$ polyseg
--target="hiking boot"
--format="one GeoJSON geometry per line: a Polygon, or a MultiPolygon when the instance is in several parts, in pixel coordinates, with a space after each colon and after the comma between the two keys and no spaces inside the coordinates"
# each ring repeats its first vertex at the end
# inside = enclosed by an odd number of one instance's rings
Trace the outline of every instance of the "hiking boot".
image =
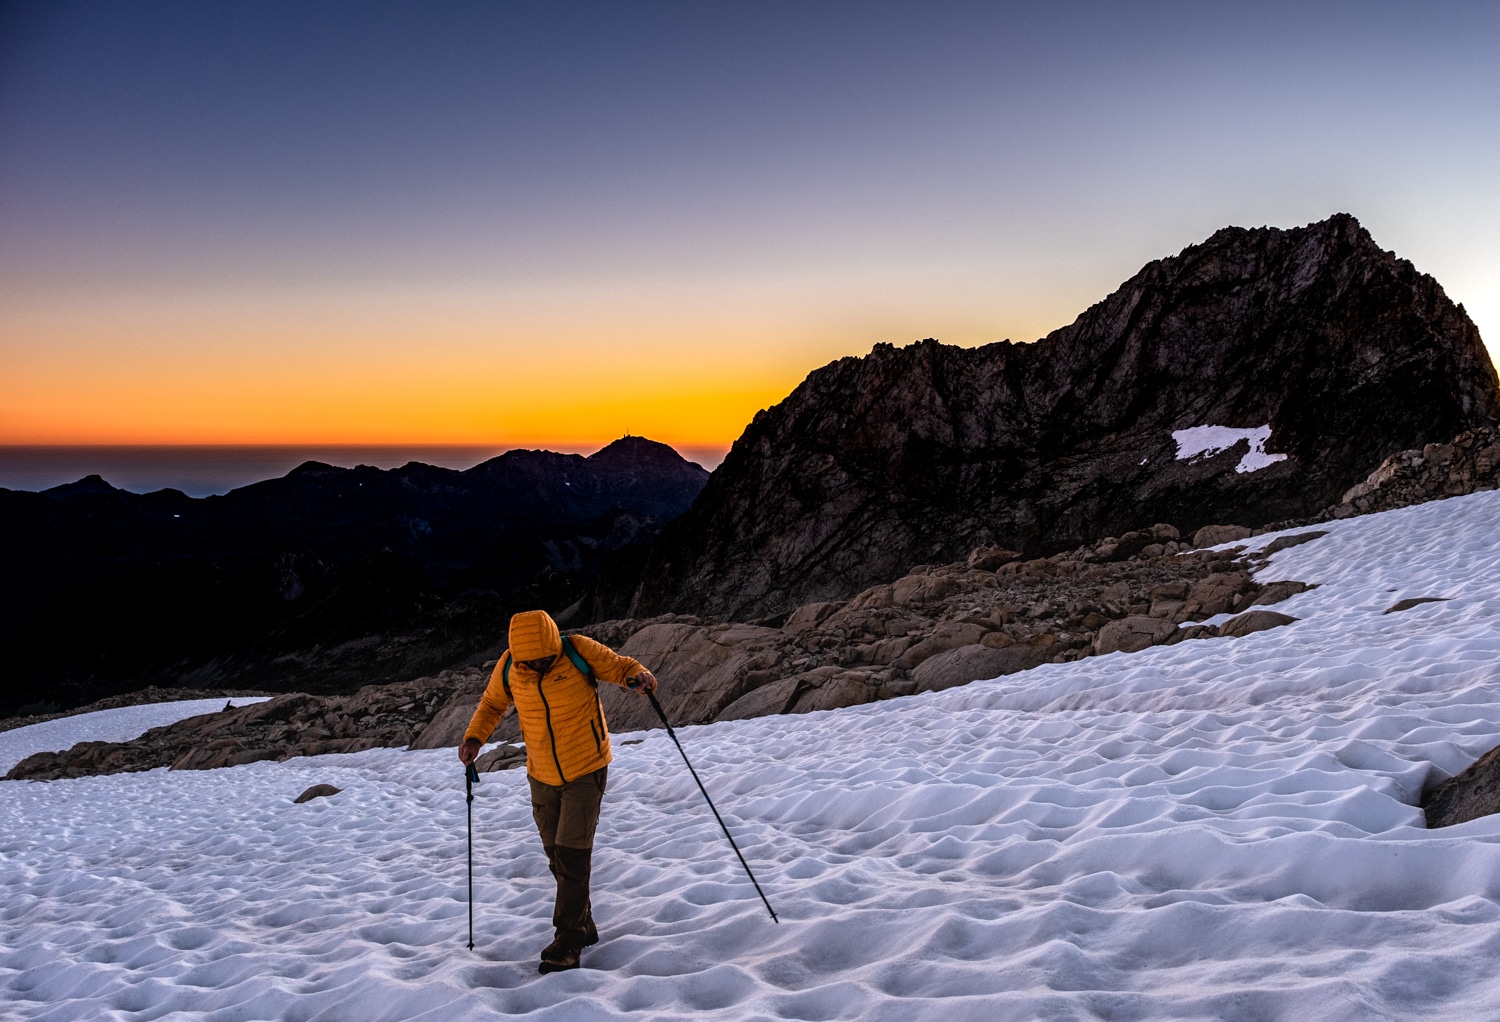
{"type": "Polygon", "coordinates": [[[579,968],[579,949],[555,939],[542,951],[539,966],[539,972],[543,974],[579,968]]]}

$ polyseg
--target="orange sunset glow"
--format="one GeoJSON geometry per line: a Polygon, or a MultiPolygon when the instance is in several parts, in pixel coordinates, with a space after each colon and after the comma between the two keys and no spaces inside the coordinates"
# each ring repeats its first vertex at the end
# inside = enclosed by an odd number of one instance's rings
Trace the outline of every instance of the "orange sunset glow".
{"type": "Polygon", "coordinates": [[[1496,71],[1483,30],[1389,9],[1384,37],[1361,34],[1373,21],[1291,8],[1275,19],[1228,7],[1177,14],[1097,7],[1086,17],[1015,5],[678,13],[602,6],[580,21],[542,8],[399,6],[372,18],[334,8],[35,4],[13,22],[0,58],[0,445],[445,444],[589,448],[630,432],[684,447],[727,448],[752,418],[829,360],[929,337],[960,345],[1033,340],[1069,322],[1146,264],[1231,224],[1296,226],[1345,210],[1460,300],[1493,346],[1500,340],[1500,209],[1494,184],[1496,71]],[[1392,75],[1384,40],[1441,39],[1409,76],[1392,75]]]}
{"type": "Polygon", "coordinates": [[[9,374],[0,385],[0,429],[12,444],[480,444],[582,448],[632,432],[680,447],[728,447],[758,410],[782,400],[810,371],[840,356],[865,354],[875,342],[909,343],[946,326],[945,339],[968,344],[1001,339],[999,304],[1029,340],[1072,318],[1061,310],[1086,305],[1085,287],[1107,288],[1105,273],[1053,295],[983,285],[984,274],[971,269],[940,280],[914,273],[903,283],[878,273],[811,274],[811,281],[640,280],[627,287],[598,279],[562,287],[437,290],[414,284],[401,291],[338,293],[311,298],[277,289],[258,296],[173,295],[157,280],[133,296],[89,297],[66,303],[23,302],[0,311],[9,374]],[[948,311],[925,313],[928,302],[948,311]]]}

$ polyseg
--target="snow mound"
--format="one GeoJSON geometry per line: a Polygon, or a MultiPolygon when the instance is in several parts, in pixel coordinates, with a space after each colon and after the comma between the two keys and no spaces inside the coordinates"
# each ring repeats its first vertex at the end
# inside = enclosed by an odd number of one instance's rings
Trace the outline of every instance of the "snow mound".
{"type": "Polygon", "coordinates": [[[1328,524],[1327,537],[1277,553],[1263,576],[1319,583],[1279,607],[1300,620],[1270,631],[1046,666],[1008,678],[847,710],[680,728],[680,737],[784,922],[772,924],[664,732],[618,748],[595,853],[595,911],[603,937],[579,971],[539,977],[534,958],[550,937],[551,887],[519,772],[486,775],[475,799],[475,951],[467,951],[463,776],[451,752],[381,750],[199,772],[152,772],[0,786],[0,992],[16,1019],[484,1019],[854,1019],[877,1020],[1492,1018],[1500,1014],[1500,817],[1428,832],[1417,804],[1424,785],[1458,771],[1500,741],[1500,491],[1328,524]],[[291,799],[317,781],[345,790],[297,807],[291,799]],[[1385,615],[1398,600],[1419,595],[1451,598],[1385,615]]]}
{"type": "Polygon", "coordinates": [[[153,728],[164,726],[189,717],[223,710],[226,700],[240,707],[263,701],[268,697],[237,697],[232,699],[180,700],[103,710],[54,719],[0,733],[0,777],[9,772],[16,764],[36,753],[61,751],[83,741],[125,742],[138,737],[153,728]]]}
{"type": "Polygon", "coordinates": [[[1196,457],[1211,455],[1231,448],[1241,441],[1247,441],[1251,448],[1235,467],[1237,473],[1253,472],[1286,459],[1285,453],[1267,453],[1264,447],[1271,437],[1271,427],[1267,425],[1253,428],[1240,428],[1205,425],[1174,431],[1172,435],[1177,447],[1176,460],[1190,460],[1196,457]]]}

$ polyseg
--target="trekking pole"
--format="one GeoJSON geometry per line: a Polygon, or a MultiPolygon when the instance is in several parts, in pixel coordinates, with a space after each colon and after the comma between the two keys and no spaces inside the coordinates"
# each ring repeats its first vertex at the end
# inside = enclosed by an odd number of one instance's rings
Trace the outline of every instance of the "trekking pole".
{"type": "Polygon", "coordinates": [[[648,689],[646,693],[655,711],[672,739],[725,835],[732,847],[775,923],[779,923],[779,919],[724,822],[688,758],[654,693],[648,689]]]}
{"type": "Polygon", "coordinates": [[[473,932],[473,865],[472,842],[472,817],[473,785],[480,781],[476,766],[471,762],[465,767],[465,778],[467,801],[468,833],[468,901],[469,935],[468,947],[471,951],[474,947],[473,932]]]}

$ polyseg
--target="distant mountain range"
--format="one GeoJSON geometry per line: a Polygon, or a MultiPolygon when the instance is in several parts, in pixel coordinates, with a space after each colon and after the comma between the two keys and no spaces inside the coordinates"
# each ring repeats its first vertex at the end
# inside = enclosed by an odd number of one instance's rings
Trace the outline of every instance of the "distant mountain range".
{"type": "Polygon", "coordinates": [[[513,450],[464,472],[413,463],[398,469],[340,468],[309,461],[285,476],[198,500],[171,489],[141,495],[117,489],[95,476],[39,493],[0,490],[0,638],[8,653],[0,687],[0,713],[70,706],[149,684],[335,691],[432,672],[503,644],[509,612],[532,606],[563,607],[578,598],[605,554],[643,544],[690,505],[709,475],[665,445],[632,436],[588,456],[513,450]]]}

